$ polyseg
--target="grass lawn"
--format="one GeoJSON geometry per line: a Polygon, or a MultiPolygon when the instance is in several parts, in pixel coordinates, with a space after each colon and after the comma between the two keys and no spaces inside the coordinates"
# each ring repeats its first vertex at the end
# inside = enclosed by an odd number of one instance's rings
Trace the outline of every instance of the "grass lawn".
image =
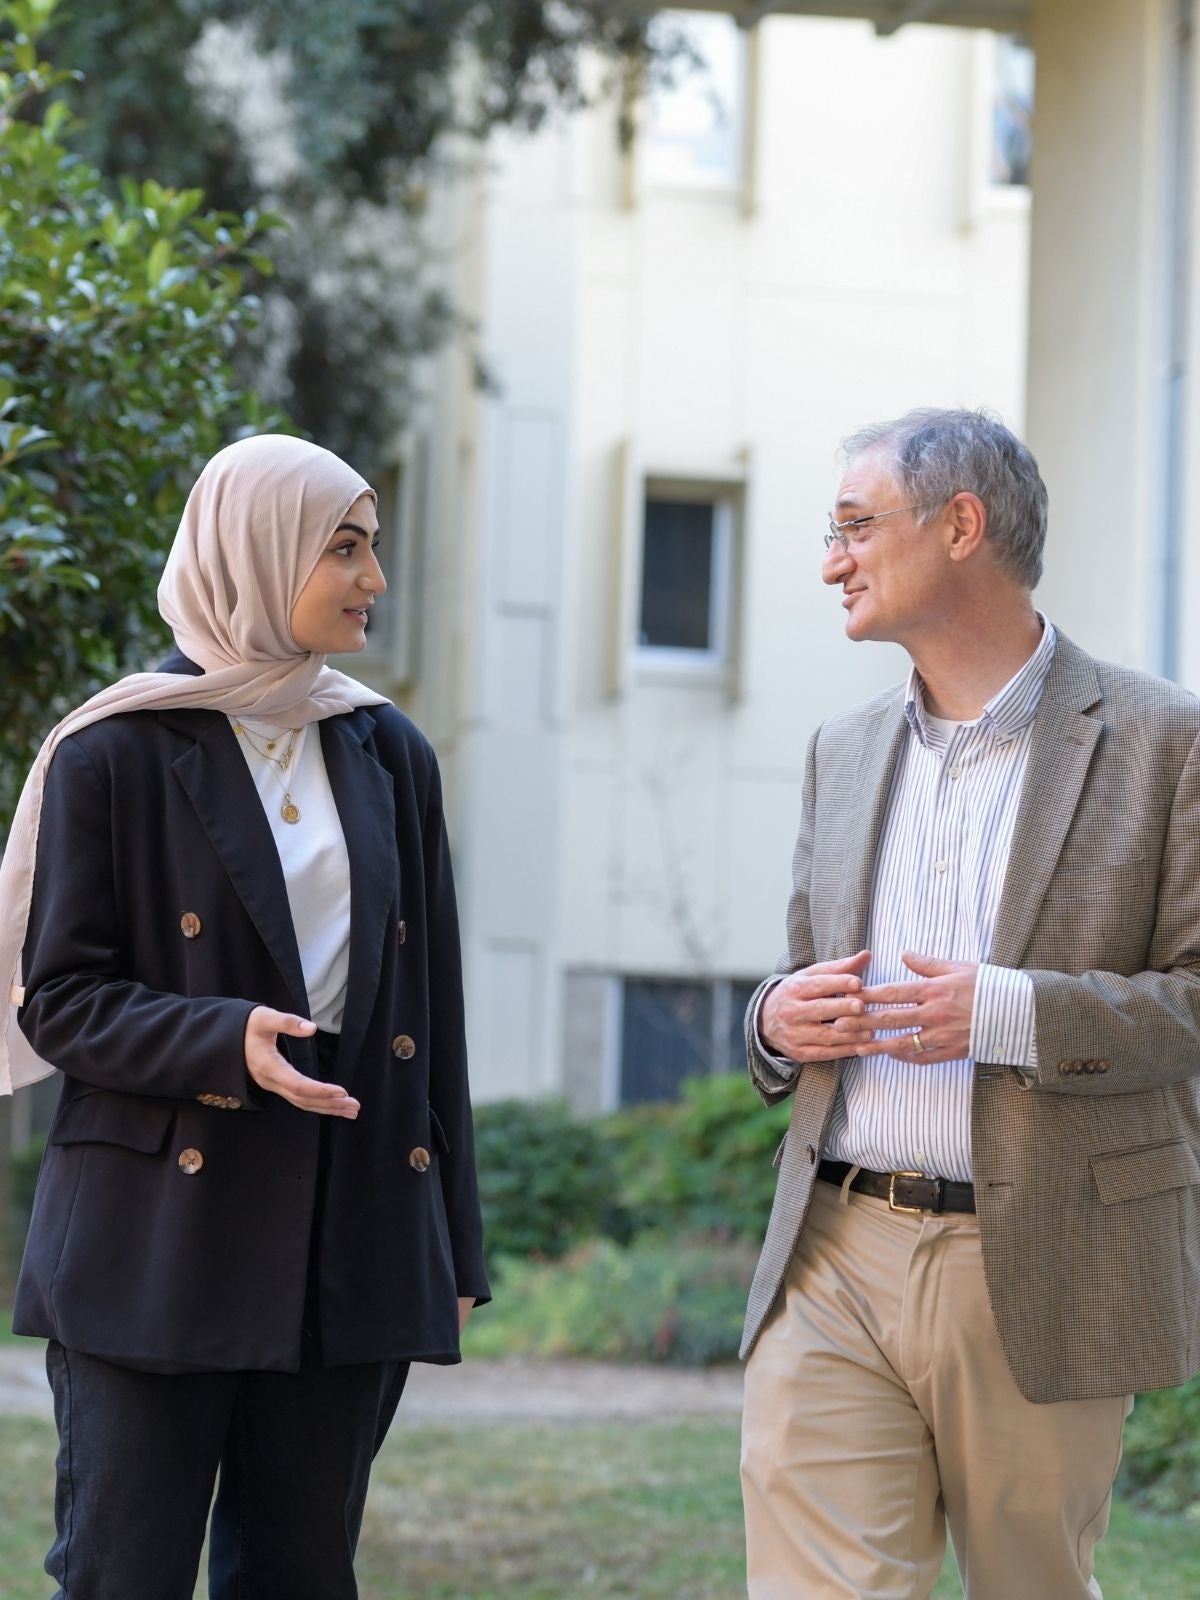
{"type": "MultiPolygon", "coordinates": [[[[723,1420],[586,1426],[506,1425],[479,1429],[397,1423],[377,1465],[358,1559],[362,1600],[598,1600],[736,1600],[743,1595],[736,1423],[723,1420]]],[[[44,1600],[49,1587],[39,1571],[49,1529],[54,1439],[48,1424],[22,1418],[0,1418],[0,1592],[6,1600],[44,1600]]],[[[1185,1521],[1147,1518],[1118,1505],[1098,1570],[1108,1600],[1193,1600],[1200,1591],[1200,1530],[1185,1521]]],[[[951,1562],[936,1592],[939,1600],[961,1594],[951,1562]]]]}

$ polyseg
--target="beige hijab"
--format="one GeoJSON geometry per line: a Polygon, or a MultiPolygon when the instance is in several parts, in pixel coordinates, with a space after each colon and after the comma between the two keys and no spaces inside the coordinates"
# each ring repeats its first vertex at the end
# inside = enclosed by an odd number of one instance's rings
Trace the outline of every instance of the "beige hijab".
{"type": "Polygon", "coordinates": [[[204,669],[203,676],[153,672],[128,675],[69,713],[48,735],[26,780],[0,867],[0,976],[9,998],[0,1008],[0,1095],[49,1075],[55,1068],[36,1057],[17,1025],[16,1010],[22,999],[20,964],[29,919],[42,800],[48,768],[60,741],[105,717],[141,709],[201,707],[291,725],[303,725],[365,705],[385,703],[385,698],[296,646],[288,625],[292,610],[332,533],[356,499],[372,490],[356,472],[328,451],[293,437],[266,435],[243,440],[222,450],[206,465],[189,496],[158,590],[159,608],[181,650],[204,669]]]}

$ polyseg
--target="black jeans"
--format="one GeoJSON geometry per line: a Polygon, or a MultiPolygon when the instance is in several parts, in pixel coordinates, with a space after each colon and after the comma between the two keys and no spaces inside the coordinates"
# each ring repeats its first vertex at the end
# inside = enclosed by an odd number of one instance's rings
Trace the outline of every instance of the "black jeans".
{"type": "Polygon", "coordinates": [[[220,1477],[212,1518],[209,1566],[210,1600],[356,1600],[353,1565],[371,1466],[396,1410],[409,1369],[404,1361],[325,1369],[306,1338],[308,1357],[297,1374],[258,1372],[161,1375],[126,1369],[51,1342],[46,1357],[60,1437],[55,1508],[57,1536],[45,1566],[59,1586],[55,1600],[192,1600],[214,1483],[220,1477]]]}

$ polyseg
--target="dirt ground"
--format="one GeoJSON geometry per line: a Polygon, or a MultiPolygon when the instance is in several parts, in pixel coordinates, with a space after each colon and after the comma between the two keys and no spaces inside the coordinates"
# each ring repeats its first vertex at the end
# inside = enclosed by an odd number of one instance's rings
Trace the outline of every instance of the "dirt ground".
{"type": "MultiPolygon", "coordinates": [[[[581,1422],[648,1419],[674,1416],[737,1415],[742,1404],[742,1368],[724,1367],[698,1371],[584,1362],[511,1360],[471,1361],[455,1367],[413,1366],[402,1406],[405,1420],[453,1421],[522,1420],[581,1422]]],[[[51,1416],[51,1404],[44,1372],[42,1344],[31,1340],[0,1347],[0,1413],[51,1416]]]]}

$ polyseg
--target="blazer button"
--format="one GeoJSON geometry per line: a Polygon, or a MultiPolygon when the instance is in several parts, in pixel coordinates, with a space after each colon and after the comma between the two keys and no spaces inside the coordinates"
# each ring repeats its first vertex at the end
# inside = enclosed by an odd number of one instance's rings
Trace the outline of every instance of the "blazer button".
{"type": "Polygon", "coordinates": [[[409,1154],[409,1164],[414,1170],[420,1173],[426,1172],[430,1166],[431,1160],[428,1150],[422,1147],[416,1147],[409,1154]]]}
{"type": "Polygon", "coordinates": [[[411,1037],[401,1034],[392,1041],[392,1050],[394,1055],[399,1058],[405,1060],[411,1059],[416,1053],[415,1043],[411,1037]]]}
{"type": "Polygon", "coordinates": [[[402,946],[406,941],[406,921],[400,920],[397,927],[397,943],[402,946]]]}
{"type": "Polygon", "coordinates": [[[178,1157],[178,1167],[186,1175],[194,1175],[200,1171],[204,1164],[204,1158],[199,1150],[190,1147],[183,1150],[178,1157]]]}
{"type": "Polygon", "coordinates": [[[180,918],[180,928],[185,938],[192,939],[198,937],[202,930],[202,923],[200,917],[193,912],[185,912],[180,918]]]}

